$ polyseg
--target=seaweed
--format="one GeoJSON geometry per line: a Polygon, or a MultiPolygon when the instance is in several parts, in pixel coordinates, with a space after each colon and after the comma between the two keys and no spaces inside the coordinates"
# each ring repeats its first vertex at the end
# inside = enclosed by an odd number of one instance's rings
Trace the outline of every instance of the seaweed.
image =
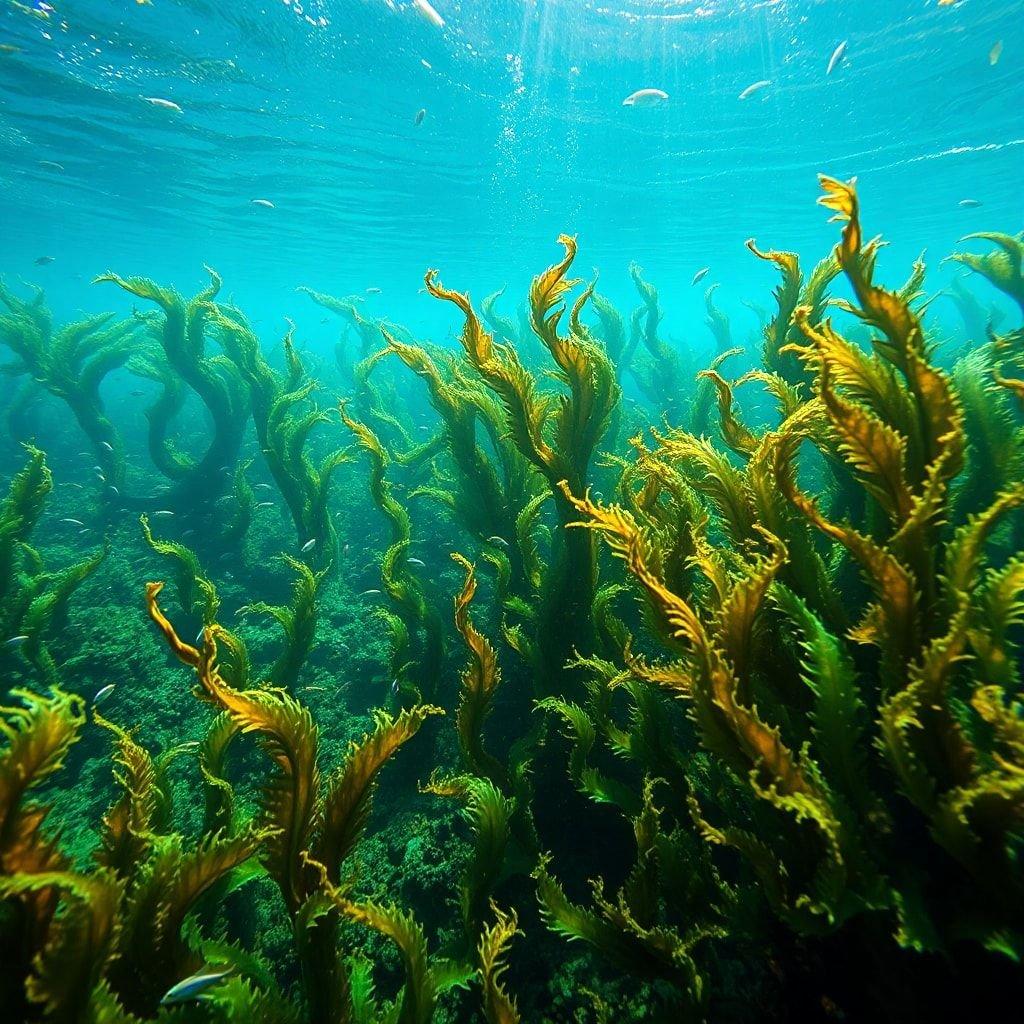
{"type": "Polygon", "coordinates": [[[27,376],[24,402],[40,387],[66,404],[91,445],[101,472],[101,495],[106,505],[118,499],[125,478],[125,458],[123,441],[105,410],[99,389],[107,375],[125,364],[136,346],[140,325],[135,319],[116,320],[113,313],[104,313],[54,329],[52,315],[45,304],[43,291],[38,289],[30,300],[21,299],[0,280],[0,301],[7,311],[0,319],[0,342],[12,350],[17,360],[3,367],[3,372],[10,377],[27,376]]]}
{"type": "MultiPolygon", "coordinates": [[[[302,360],[295,348],[292,328],[284,335],[283,348],[286,371],[284,375],[274,370],[262,353],[259,342],[241,314],[230,310],[215,309],[209,320],[221,331],[222,344],[248,385],[251,396],[252,416],[262,456],[287,506],[295,528],[301,555],[319,571],[328,571],[337,561],[337,535],[328,507],[331,484],[336,470],[350,459],[347,450],[341,447],[328,452],[317,464],[306,450],[310,437],[317,427],[331,422],[327,412],[309,401],[318,386],[307,374],[302,360]]],[[[239,508],[246,506],[244,497],[239,508]]]]}
{"type": "Polygon", "coordinates": [[[33,446],[25,445],[28,461],[12,480],[7,494],[0,505],[0,632],[5,638],[4,661],[10,664],[29,664],[32,673],[48,687],[60,683],[61,671],[49,647],[49,639],[63,622],[69,601],[77,588],[98,569],[108,553],[106,545],[76,563],[56,571],[47,571],[40,555],[31,544],[32,536],[53,485],[45,454],[33,446]]]}
{"type": "Polygon", "coordinates": [[[154,464],[173,483],[164,501],[172,508],[190,510],[210,504],[223,494],[238,458],[249,409],[249,392],[235,363],[225,356],[207,354],[207,335],[217,313],[214,303],[222,285],[221,277],[209,267],[210,284],[190,299],[145,277],[122,278],[111,272],[98,276],[94,283],[111,282],[129,293],[157,305],[162,315],[151,327],[164,357],[153,371],[164,386],[161,395],[146,413],[149,420],[149,448],[154,464]],[[171,418],[180,408],[182,382],[198,397],[208,411],[215,429],[202,455],[193,458],[176,447],[168,438],[171,418]]]}
{"type": "MultiPolygon", "coordinates": [[[[667,585],[665,535],[645,511],[574,498],[584,526],[602,533],[644,593],[663,639],[677,659],[659,666],[629,655],[630,672],[686,702],[703,747],[730,773],[737,795],[745,790],[757,799],[714,800],[721,825],[701,805],[709,794],[691,796],[693,820],[709,844],[734,848],[749,862],[774,913],[796,932],[813,935],[839,930],[858,914],[883,914],[896,943],[915,950],[939,950],[968,939],[1016,956],[1021,891],[1012,852],[1020,809],[1019,767],[1000,737],[1012,711],[991,689],[991,657],[1009,641],[992,606],[1014,601],[1017,557],[984,574],[998,523],[1024,502],[1020,480],[1012,480],[980,512],[955,519],[949,489],[965,466],[965,420],[950,377],[934,365],[924,330],[911,305],[913,290],[888,291],[874,282],[878,241],[863,242],[855,185],[823,177],[823,202],[845,226],[834,256],[855,296],[844,308],[872,328],[870,353],[861,352],[807,306],[796,305],[792,317],[803,339],[778,348],[796,354],[814,381],[814,396],[795,405],[777,429],[751,440],[747,478],[758,462],[769,461],[768,501],[736,505],[738,479],[706,449],[701,457],[718,478],[709,498],[725,529],[698,541],[694,558],[708,586],[691,577],[667,585]],[[828,547],[829,576],[847,558],[859,567],[867,589],[859,598],[860,622],[848,632],[836,628],[825,590],[781,575],[797,558],[791,547],[793,512],[812,526],[828,547]],[[799,487],[795,459],[808,441],[831,459],[843,461],[877,513],[870,534],[829,517],[827,496],[815,500],[799,487]],[[803,695],[789,680],[802,679],[803,695]]],[[[674,450],[667,440],[663,457],[693,455],[694,442],[674,450]]],[[[654,460],[640,471],[664,477],[665,469],[654,460]]]]}

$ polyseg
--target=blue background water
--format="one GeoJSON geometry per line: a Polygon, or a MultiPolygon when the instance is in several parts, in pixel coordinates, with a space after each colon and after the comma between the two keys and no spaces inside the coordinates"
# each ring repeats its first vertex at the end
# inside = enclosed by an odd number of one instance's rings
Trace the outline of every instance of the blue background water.
{"type": "Polygon", "coordinates": [[[190,292],[202,282],[202,263],[213,264],[262,330],[272,334],[292,315],[313,342],[329,336],[320,311],[293,290],[301,283],[341,295],[377,287],[366,307],[441,336],[452,314],[419,292],[424,268],[438,266],[446,283],[481,296],[506,282],[518,297],[530,275],[559,255],[553,239],[561,230],[580,235],[580,269],[601,268],[604,288],[628,310],[636,303],[625,269],[635,259],[661,289],[671,334],[703,333],[703,288],[689,288],[693,272],[707,264],[734,319],[755,326],[740,296],[767,304],[775,275],[742,248],[747,236],[818,259],[836,238],[815,202],[817,171],[861,178],[867,228],[893,240],[884,267],[900,282],[919,249],[928,247],[934,268],[968,230],[1020,230],[1024,197],[1024,2],[969,0],[944,8],[934,0],[740,2],[736,0],[436,0],[447,25],[439,31],[400,0],[313,0],[304,6],[280,0],[152,0],[55,0],[46,19],[5,1],[0,13],[0,42],[20,49],[0,56],[0,272],[52,284],[49,297],[59,316],[125,305],[114,289],[87,284],[101,270],[148,274],[190,292]],[[668,91],[669,104],[654,109],[624,108],[622,98],[642,86],[668,91]],[[848,39],[847,58],[830,78],[825,73],[829,55],[848,39]],[[738,93],[761,78],[772,85],[744,102],[738,93]],[[183,113],[150,106],[144,96],[171,99],[183,113]],[[1001,38],[1004,53],[993,68],[988,53],[1001,38]],[[41,254],[57,257],[49,268],[32,265],[41,254]],[[982,201],[977,210],[958,207],[964,197],[982,201]],[[255,207],[252,198],[269,198],[275,209],[255,207]]]}

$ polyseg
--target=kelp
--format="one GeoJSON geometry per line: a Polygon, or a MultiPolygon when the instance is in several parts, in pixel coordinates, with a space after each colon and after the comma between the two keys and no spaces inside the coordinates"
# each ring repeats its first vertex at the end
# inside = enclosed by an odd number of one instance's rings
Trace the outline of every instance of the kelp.
{"type": "MultiPolygon", "coordinates": [[[[563,237],[565,257],[534,279],[521,323],[426,276],[428,292],[460,309],[461,343],[452,351],[360,311],[354,301],[312,296],[345,317],[357,345],[340,357],[344,425],[367,458],[370,496],[387,523],[380,557],[398,700],[365,724],[352,724],[366,682],[363,658],[335,664],[340,706],[329,686],[302,687],[302,669],[319,635],[349,615],[342,586],[318,609],[329,552],[332,473],[349,455],[313,433],[333,417],[315,401],[340,378],[304,353],[291,333],[266,355],[251,323],[211,289],[190,301],[138,282],[164,312],[136,315],[129,369],[162,387],[151,415],[151,455],[171,481],[191,475],[173,449],[171,423],[196,388],[171,361],[176,355],[242,398],[237,411],[287,502],[305,558],[287,555],[293,598],[279,607],[255,600],[229,572],[142,520],[142,540],[170,567],[181,606],[169,619],[151,583],[146,608],[175,658],[193,672],[196,707],[151,684],[137,725],[58,689],[13,691],[0,717],[0,999],[17,1020],[144,1022],[257,1020],[276,1024],[428,1024],[431,1020],[938,1019],[965,1007],[984,1016],[1017,997],[1024,891],[1024,729],[1020,693],[1024,625],[1024,334],[963,307],[981,328],[969,350],[942,356],[922,258],[892,288],[880,284],[881,241],[863,236],[855,184],[823,177],[824,205],[842,222],[840,244],[806,276],[794,253],[750,249],[782,273],[754,367],[729,345],[713,288],[705,296],[709,328],[719,340],[700,372],[663,331],[658,292],[633,268],[642,303],[629,319],[596,293],[596,281],[568,303],[576,241],[563,237]],[[93,825],[63,810],[82,798],[57,769],[108,748],[115,792],[93,825]],[[383,766],[450,701],[451,725],[415,743],[405,793],[386,793],[381,836],[370,835],[375,790],[383,766]],[[415,537],[473,553],[455,556],[454,625],[437,614],[433,582],[409,557],[415,537]],[[242,637],[222,624],[219,585],[230,607],[270,616],[280,625],[256,666],[242,637]],[[438,427],[416,444],[416,426],[393,398],[410,372],[422,382],[438,427]],[[197,970],[227,970],[200,998],[181,1007],[160,1006],[169,987],[197,970]],[[144,743],[142,724],[167,714],[159,752],[144,743]],[[442,506],[441,523],[427,530],[426,501],[442,506]],[[637,385],[648,404],[622,402],[637,385]]],[[[18,677],[54,684],[60,671],[46,649],[73,587],[99,562],[47,573],[34,545],[52,483],[45,457],[33,447],[0,507],[0,623],[18,642],[3,648],[18,677]]],[[[203,507],[219,499],[217,537],[241,545],[254,504],[249,459],[224,460],[203,507]]],[[[989,235],[997,251],[963,260],[1013,299],[1019,239],[989,235]]],[[[282,545],[250,531],[243,550],[265,559],[282,545]]]]}
{"type": "Polygon", "coordinates": [[[1024,502],[1024,483],[1014,479],[977,513],[955,521],[950,488],[964,470],[967,446],[963,408],[949,376],[935,366],[925,331],[911,304],[918,289],[886,290],[874,282],[878,241],[863,242],[855,187],[823,176],[823,202],[845,225],[833,258],[849,281],[855,301],[836,303],[871,327],[871,352],[860,350],[798,301],[791,312],[799,340],[777,320],[766,351],[797,355],[814,384],[812,397],[788,394],[780,426],[761,436],[722,426],[748,464],[743,477],[694,440],[675,433],[661,442],[659,456],[637,467],[657,487],[671,486],[665,465],[698,461],[717,479],[700,487],[727,528],[722,533],[701,530],[691,558],[699,573],[665,578],[671,559],[664,526],[649,503],[630,508],[574,497],[585,527],[601,532],[638,585],[675,660],[658,666],[626,652],[630,673],[684,701],[702,745],[730,773],[737,796],[732,802],[716,798],[718,825],[697,792],[690,798],[694,823],[709,844],[737,849],[755,871],[768,903],[791,928],[806,934],[837,930],[857,914],[884,913],[896,943],[912,949],[945,949],[968,938],[1005,953],[1019,949],[1020,882],[1012,865],[1021,809],[1020,766],[985,722],[1006,722],[1007,705],[992,699],[982,651],[1006,650],[1008,639],[991,602],[1015,602],[1015,560],[983,575],[997,526],[1024,502]],[[829,516],[830,494],[814,499],[802,489],[796,459],[807,442],[847,469],[872,510],[870,533],[829,516]],[[831,581],[848,558],[863,574],[859,624],[847,633],[838,627],[831,581]],[[783,572],[797,559],[817,563],[815,574],[783,572]],[[807,526],[819,536],[808,548],[807,526]]]}
{"type": "Polygon", "coordinates": [[[351,745],[345,762],[323,779],[318,764],[319,731],[307,709],[283,691],[274,689],[236,690],[227,683],[217,668],[219,628],[216,624],[204,628],[201,648],[183,642],[157,604],[162,584],[150,583],[147,588],[147,605],[151,618],[165,637],[173,655],[196,672],[196,695],[228,715],[241,732],[254,733],[274,768],[265,785],[260,823],[263,830],[273,830],[264,847],[264,867],[277,884],[293,923],[297,951],[302,965],[304,990],[311,1022],[347,1019],[353,1005],[349,972],[337,948],[338,906],[346,889],[338,890],[343,868],[367,826],[378,772],[392,755],[417,732],[427,717],[444,712],[430,705],[416,705],[393,717],[379,711],[373,731],[351,745]]]}
{"type": "Polygon", "coordinates": [[[224,355],[210,355],[207,350],[208,335],[216,314],[215,300],[222,285],[221,278],[209,267],[210,284],[190,299],[145,277],[123,278],[111,272],[98,276],[94,283],[111,282],[132,295],[155,304],[161,313],[150,328],[163,357],[150,371],[162,382],[161,395],[146,413],[149,421],[149,450],[154,463],[172,484],[163,501],[173,509],[190,510],[213,502],[224,492],[236,463],[249,410],[249,392],[234,361],[224,355]],[[180,410],[182,381],[206,407],[213,424],[213,434],[201,455],[191,456],[177,447],[169,437],[172,416],[180,410]]]}
{"type": "Polygon", "coordinates": [[[220,331],[221,343],[248,385],[251,397],[252,417],[262,456],[287,506],[295,528],[299,553],[318,572],[328,571],[337,561],[337,535],[328,507],[331,483],[337,468],[350,459],[346,448],[333,449],[316,462],[307,449],[312,433],[317,427],[332,422],[327,412],[317,407],[311,398],[319,385],[308,374],[293,341],[293,329],[289,328],[282,345],[286,373],[275,370],[263,355],[258,338],[238,310],[217,307],[211,315],[211,324],[220,331]]]}
{"type": "Polygon", "coordinates": [[[519,511],[536,496],[542,484],[505,432],[503,411],[493,396],[470,380],[471,367],[460,365],[441,353],[432,354],[423,346],[400,341],[384,331],[389,350],[426,383],[431,404],[442,420],[444,450],[456,474],[450,481],[444,470],[434,468],[434,482],[419,485],[412,494],[432,498],[451,511],[465,530],[489,549],[489,559],[496,565],[500,579],[507,576],[507,586],[502,588],[502,600],[510,594],[526,597],[532,593],[527,564],[528,554],[521,545],[516,524],[519,511]]]}
{"type": "Polygon", "coordinates": [[[631,342],[634,353],[629,363],[631,373],[638,386],[655,409],[656,416],[665,415],[670,422],[681,422],[687,398],[686,380],[688,375],[682,354],[662,338],[659,329],[663,315],[657,289],[643,277],[643,270],[634,263],[628,269],[642,303],[633,313],[632,332],[637,340],[631,342]],[[642,351],[644,358],[640,359],[636,353],[642,351]]]}
{"type": "Polygon", "coordinates": [[[407,510],[394,496],[387,474],[392,458],[372,429],[349,414],[346,403],[342,402],[339,407],[342,420],[370,461],[369,493],[390,524],[390,542],[381,559],[381,579],[385,591],[395,607],[395,613],[388,613],[385,620],[391,633],[391,674],[393,689],[412,692],[418,701],[424,695],[431,699],[436,697],[444,650],[444,636],[439,614],[427,598],[423,585],[409,566],[409,549],[412,541],[411,520],[407,510]]]}
{"type": "MultiPolygon", "coordinates": [[[[534,279],[530,291],[531,329],[557,367],[552,376],[563,387],[555,394],[541,392],[538,379],[526,369],[514,348],[495,342],[478,318],[467,295],[447,289],[438,282],[436,271],[429,271],[424,279],[429,293],[457,306],[465,318],[460,342],[474,371],[503,405],[506,429],[521,454],[543,477],[551,493],[559,522],[563,527],[573,515],[559,484],[565,479],[578,489],[586,486],[594,458],[620,396],[609,357],[580,321],[580,312],[593,291],[592,284],[576,301],[570,313],[568,334],[559,333],[560,323],[567,309],[563,299],[576,282],[566,277],[576,254],[576,240],[561,235],[565,257],[534,279]]],[[[536,652],[537,686],[542,693],[553,693],[562,687],[558,679],[574,648],[588,649],[590,610],[598,583],[595,547],[559,530],[552,539],[552,559],[541,585],[536,652]]]]}
{"type": "Polygon", "coordinates": [[[12,479],[6,496],[0,504],[0,633],[5,639],[3,660],[9,665],[30,666],[32,673],[48,687],[60,683],[61,670],[49,648],[50,640],[64,622],[68,604],[75,591],[102,563],[108,552],[106,545],[78,562],[57,571],[47,571],[41,556],[30,542],[53,486],[52,475],[41,449],[26,444],[27,463],[12,479]]]}
{"type": "Polygon", "coordinates": [[[3,733],[7,742],[0,757],[0,818],[4,840],[0,852],[0,896],[5,902],[3,948],[18,948],[21,961],[5,964],[5,995],[17,1018],[75,1022],[86,1019],[128,1019],[131,1014],[155,1016],[165,990],[203,964],[185,934],[186,916],[221,877],[249,859],[268,835],[248,828],[229,838],[215,833],[186,848],[180,835],[168,833],[161,789],[161,766],[126,731],[97,715],[96,720],[115,735],[115,779],[122,793],[104,816],[95,864],[90,870],[75,868],[60,847],[59,835],[44,836],[47,805],[29,800],[29,791],[61,768],[72,746],[79,740],[86,719],[81,701],[54,689],[48,697],[23,690],[12,693],[22,706],[4,709],[3,733]],[[12,930],[21,932],[21,940],[12,943],[12,930]]]}
{"type": "Polygon", "coordinates": [[[315,573],[304,563],[283,554],[280,559],[295,573],[291,605],[271,605],[265,602],[258,602],[244,606],[238,613],[266,615],[277,621],[284,634],[284,649],[269,672],[269,681],[275,686],[284,689],[294,688],[314,642],[317,622],[317,594],[327,570],[315,573]]]}
{"type": "Polygon", "coordinates": [[[91,445],[96,462],[101,469],[101,495],[106,504],[119,499],[119,488],[124,487],[125,461],[123,441],[106,412],[99,390],[108,374],[126,364],[137,344],[140,323],[133,319],[118,320],[109,312],[55,328],[41,288],[29,299],[21,299],[0,280],[0,303],[6,310],[0,317],[0,342],[13,352],[17,359],[1,368],[4,375],[15,378],[24,376],[32,390],[43,389],[66,404],[91,445]]]}

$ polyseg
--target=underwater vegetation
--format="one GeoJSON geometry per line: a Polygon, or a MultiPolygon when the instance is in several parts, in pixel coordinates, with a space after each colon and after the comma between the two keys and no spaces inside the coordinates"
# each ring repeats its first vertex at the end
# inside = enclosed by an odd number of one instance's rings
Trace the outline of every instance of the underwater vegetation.
{"type": "Polygon", "coordinates": [[[458,345],[443,347],[321,291],[301,290],[339,319],[333,366],[304,351],[294,332],[266,347],[243,312],[222,296],[219,276],[191,299],[143,278],[100,277],[157,307],[121,320],[107,314],[55,329],[43,295],[0,288],[0,342],[15,356],[5,422],[12,469],[0,509],[0,652],[9,685],[0,723],[0,992],[6,1020],[63,1022],[256,1021],[290,1024],[999,1020],[1024,997],[1024,727],[1020,646],[1024,631],[1024,236],[985,232],[947,258],[964,269],[946,294],[929,293],[923,257],[893,286],[879,269],[882,240],[866,236],[856,184],[822,176],[820,204],[833,214],[839,241],[808,273],[794,252],[747,246],[780,274],[771,302],[753,303],[760,335],[746,346],[709,287],[697,342],[668,337],[657,288],[632,264],[639,305],[625,315],[591,282],[572,278],[578,240],[561,235],[562,257],[536,276],[514,316],[502,311],[504,288],[477,304],[428,270],[425,291],[457,317],[458,345]],[[108,373],[144,385],[145,443],[133,448],[100,387],[108,373]],[[99,476],[60,480],[77,427],[99,476]],[[932,314],[942,298],[963,330],[949,335],[932,314]],[[60,405],[72,411],[63,437],[45,419],[60,405]]]}

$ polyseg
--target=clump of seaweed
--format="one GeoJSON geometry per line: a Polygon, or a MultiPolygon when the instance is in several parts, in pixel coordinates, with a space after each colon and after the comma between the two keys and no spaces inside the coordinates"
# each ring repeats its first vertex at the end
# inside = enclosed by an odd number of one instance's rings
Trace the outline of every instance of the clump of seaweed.
{"type": "MultiPolygon", "coordinates": [[[[7,310],[0,318],[0,342],[15,354],[17,360],[2,367],[5,375],[16,378],[25,377],[21,390],[8,407],[8,418],[17,417],[41,388],[65,403],[90,443],[101,473],[103,500],[108,503],[117,499],[124,485],[125,463],[123,441],[106,412],[99,390],[107,375],[125,364],[136,346],[140,324],[133,319],[117,320],[109,313],[101,314],[55,329],[41,288],[29,299],[21,299],[0,280],[0,302],[7,310]]],[[[28,440],[23,434],[17,439],[28,440]]]]}
{"type": "Polygon", "coordinates": [[[0,504],[0,633],[4,638],[4,662],[27,664],[44,685],[53,686],[60,681],[60,669],[48,645],[56,628],[63,621],[71,597],[84,580],[97,570],[107,554],[106,545],[78,562],[58,571],[47,571],[42,557],[32,544],[32,536],[54,483],[42,450],[26,445],[28,460],[11,482],[7,495],[0,504]]]}
{"type": "Polygon", "coordinates": [[[262,456],[287,506],[295,527],[300,553],[320,571],[328,571],[337,561],[337,535],[328,507],[330,488],[336,470],[349,459],[345,448],[333,449],[316,463],[306,449],[311,435],[317,427],[331,422],[328,414],[309,400],[318,387],[317,382],[309,377],[293,342],[293,330],[289,329],[283,343],[286,373],[282,375],[271,366],[262,353],[258,339],[239,312],[216,307],[210,320],[221,332],[222,345],[249,386],[253,421],[262,456]]]}
{"type": "MultiPolygon", "coordinates": [[[[558,331],[566,309],[563,299],[577,282],[566,277],[576,254],[576,241],[561,235],[566,256],[534,279],[530,291],[530,327],[556,366],[553,377],[562,386],[557,394],[545,393],[511,347],[496,342],[480,322],[467,295],[444,288],[432,270],[424,278],[428,292],[459,307],[465,319],[460,341],[471,368],[501,403],[506,430],[521,455],[544,479],[561,527],[571,520],[573,512],[559,484],[564,480],[576,491],[587,487],[591,465],[620,397],[614,371],[606,352],[580,321],[580,312],[593,291],[593,284],[576,300],[570,313],[568,333],[558,331]]],[[[540,585],[536,638],[529,642],[521,631],[512,635],[518,650],[532,663],[539,693],[559,692],[563,670],[575,649],[588,650],[592,607],[597,587],[597,563],[594,545],[580,542],[574,534],[560,529],[553,535],[551,557],[540,585]]]]}
{"type": "Polygon", "coordinates": [[[144,277],[123,278],[108,272],[96,278],[96,283],[110,282],[137,297],[158,305],[161,315],[150,325],[162,357],[150,356],[146,372],[162,385],[161,395],[147,411],[149,426],[149,452],[154,464],[172,483],[164,501],[173,508],[199,509],[219,498],[232,478],[249,413],[249,393],[236,364],[224,355],[212,355],[207,352],[208,333],[217,313],[214,303],[223,282],[209,267],[210,285],[189,299],[144,277]],[[182,408],[185,397],[183,383],[200,399],[210,415],[214,432],[201,456],[192,457],[175,445],[168,436],[173,418],[182,408]]]}
{"type": "Polygon", "coordinates": [[[800,935],[822,935],[846,928],[861,914],[883,915],[896,944],[917,951],[951,950],[967,940],[1015,958],[1020,955],[1021,888],[1015,853],[1024,802],[1015,693],[1016,661],[1009,623],[1016,620],[1021,586],[1019,553],[1000,541],[999,525],[1024,503],[1024,483],[1015,478],[973,515],[956,518],[950,490],[964,468],[968,449],[962,404],[947,374],[937,368],[910,291],[892,292],[874,283],[879,241],[863,241],[855,185],[823,177],[823,202],[845,225],[833,258],[853,289],[854,301],[839,304],[871,329],[871,350],[861,350],[798,301],[791,314],[799,338],[776,324],[770,352],[796,355],[813,382],[813,395],[783,406],[781,423],[761,435],[724,424],[746,464],[741,471],[693,439],[669,436],[637,468],[649,488],[670,488],[692,458],[705,467],[703,517],[692,523],[690,565],[681,572],[655,505],[625,507],[573,496],[584,526],[602,534],[633,577],[674,660],[660,665],[629,654],[628,672],[685,702],[703,747],[731,782],[718,796],[694,786],[689,801],[697,831],[714,847],[733,848],[748,862],[776,915],[800,935]],[[801,484],[800,452],[809,445],[848,469],[871,509],[868,531],[832,517],[828,491],[813,499],[801,484]],[[859,568],[864,586],[846,591],[843,603],[859,620],[847,629],[830,595],[847,559],[859,568]],[[805,535],[808,524],[818,536],[809,550],[805,535]]]}

